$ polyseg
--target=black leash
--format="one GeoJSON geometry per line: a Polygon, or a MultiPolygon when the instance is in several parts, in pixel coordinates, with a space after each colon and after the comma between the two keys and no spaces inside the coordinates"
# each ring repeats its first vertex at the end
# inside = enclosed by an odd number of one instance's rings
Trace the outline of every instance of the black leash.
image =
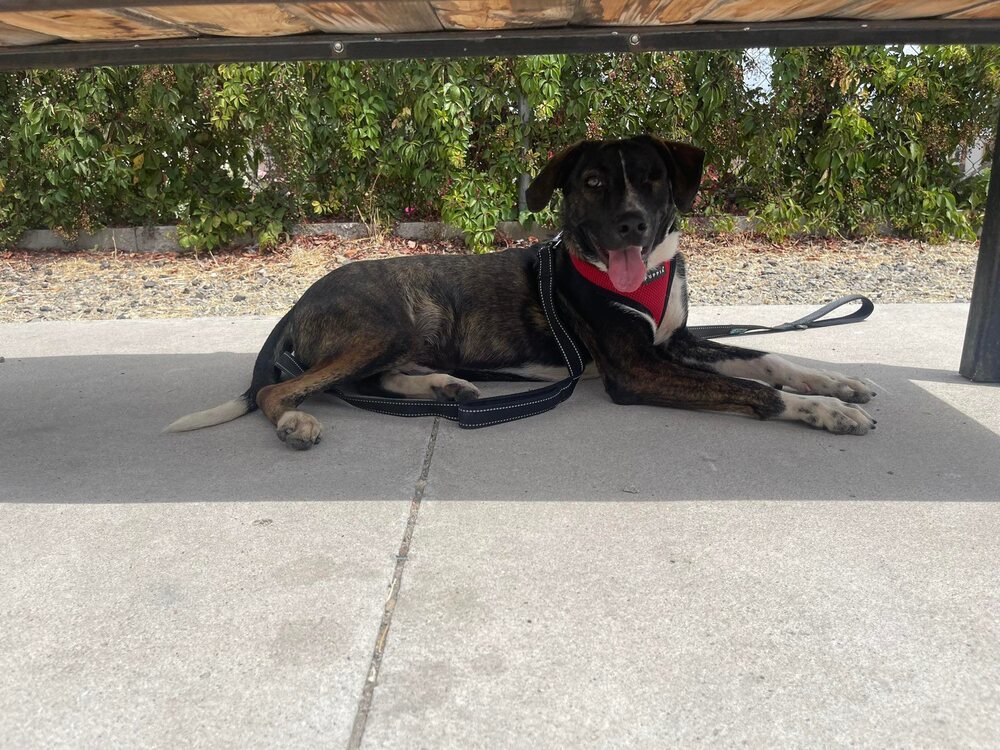
{"type": "MultiPolygon", "coordinates": [[[[569,371],[569,377],[536,389],[513,394],[489,397],[461,403],[422,399],[399,398],[356,395],[334,387],[327,391],[354,406],[379,413],[407,417],[436,416],[457,422],[461,428],[474,429],[516,420],[549,411],[571,396],[584,369],[582,346],[566,329],[557,316],[553,295],[553,249],[562,239],[558,235],[538,248],[539,269],[538,282],[539,295],[545,315],[569,371]]],[[[875,307],[867,297],[854,295],[840,298],[799,319],[773,327],[754,325],[713,325],[689,327],[690,331],[700,338],[712,338],[787,331],[859,322],[867,318],[875,307]],[[830,319],[820,319],[834,310],[852,301],[861,301],[861,307],[853,313],[830,319]]],[[[276,359],[275,366],[288,377],[299,377],[305,371],[291,352],[284,352],[276,359]]]]}
{"type": "MultiPolygon", "coordinates": [[[[404,417],[437,416],[457,422],[461,428],[474,429],[516,420],[546,412],[571,396],[584,369],[581,344],[570,335],[557,316],[553,299],[553,247],[560,241],[558,236],[538,247],[539,269],[538,282],[539,294],[544,312],[569,372],[569,377],[543,387],[513,394],[489,397],[462,403],[444,402],[435,400],[365,396],[347,393],[336,387],[327,390],[351,405],[371,411],[404,417]]],[[[302,375],[304,370],[291,353],[282,353],[275,362],[277,368],[290,377],[302,375]]]]}
{"type": "Polygon", "coordinates": [[[701,338],[715,338],[756,334],[774,333],[853,323],[865,320],[874,311],[874,305],[870,299],[861,295],[848,295],[833,301],[799,319],[772,327],[751,324],[745,325],[720,324],[688,327],[689,331],[701,338]],[[856,301],[861,303],[859,309],[850,314],[828,319],[821,318],[844,305],[856,301]]]}

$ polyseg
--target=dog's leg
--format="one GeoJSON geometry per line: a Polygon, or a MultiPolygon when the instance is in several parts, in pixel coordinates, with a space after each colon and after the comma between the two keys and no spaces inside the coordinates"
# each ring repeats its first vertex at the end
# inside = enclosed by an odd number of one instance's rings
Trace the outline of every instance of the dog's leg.
{"type": "Polygon", "coordinates": [[[330,357],[311,367],[302,375],[261,389],[257,396],[257,402],[261,410],[276,428],[279,439],[295,449],[307,450],[320,441],[322,425],[311,415],[296,408],[307,396],[324,390],[336,383],[368,374],[372,368],[382,369],[390,358],[389,367],[397,365],[402,356],[393,358],[392,345],[387,342],[378,343],[374,338],[365,345],[352,346],[339,355],[330,357]]]}
{"type": "Polygon", "coordinates": [[[465,402],[477,399],[481,396],[478,388],[468,381],[443,373],[411,374],[399,372],[392,372],[382,375],[378,383],[382,389],[408,398],[423,399],[435,399],[441,401],[465,402]]]}
{"type": "Polygon", "coordinates": [[[834,397],[849,403],[866,403],[876,395],[869,383],[834,372],[800,366],[774,354],[722,344],[714,341],[698,339],[685,330],[676,332],[663,351],[671,360],[693,367],[733,377],[757,380],[779,387],[787,387],[802,394],[834,397]]]}
{"type": "Polygon", "coordinates": [[[608,393],[617,404],[643,404],[738,413],[765,419],[779,419],[800,421],[839,434],[865,435],[876,423],[863,409],[830,397],[806,396],[778,391],[768,385],[751,380],[740,379],[695,369],[654,356],[641,354],[614,361],[601,361],[600,366],[608,393]]]}

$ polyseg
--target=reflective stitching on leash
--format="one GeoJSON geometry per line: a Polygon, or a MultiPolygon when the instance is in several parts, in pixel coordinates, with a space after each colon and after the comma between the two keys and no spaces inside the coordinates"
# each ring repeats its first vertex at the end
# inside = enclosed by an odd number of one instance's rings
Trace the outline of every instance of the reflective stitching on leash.
{"type": "MultiPolygon", "coordinates": [[[[386,411],[372,407],[364,407],[364,410],[372,412],[379,413],[391,416],[413,417],[438,416],[453,421],[458,421],[457,417],[441,414],[435,412],[405,413],[386,411]]],[[[351,402],[346,400],[348,404],[351,402]]]]}
{"type": "Polygon", "coordinates": [[[476,428],[481,427],[489,426],[502,423],[514,421],[518,419],[545,413],[549,409],[543,409],[525,414],[516,415],[511,417],[483,423],[475,425],[476,428]]]}
{"type": "MultiPolygon", "coordinates": [[[[584,368],[583,360],[573,340],[566,332],[554,310],[554,302],[553,285],[554,269],[552,261],[552,250],[562,239],[561,233],[540,248],[539,257],[544,256],[548,266],[549,290],[549,298],[545,297],[541,284],[541,274],[538,279],[539,294],[547,319],[551,327],[553,319],[572,347],[576,355],[581,374],[584,368]],[[553,306],[551,311],[549,305],[553,306]]],[[[553,327],[553,334],[566,362],[570,362],[558,336],[553,327]]]]}
{"type": "MultiPolygon", "coordinates": [[[[549,268],[550,294],[552,287],[551,260],[551,248],[561,235],[555,239],[547,243],[540,248],[539,253],[540,271],[541,269],[541,264],[549,260],[549,268]]],[[[539,297],[546,317],[550,325],[552,316],[549,311],[542,285],[542,274],[539,273],[537,282],[538,284],[539,297]]],[[[569,359],[558,336],[553,329],[553,335],[565,361],[568,363],[569,359]]],[[[577,356],[580,361],[582,366],[582,361],[577,351],[577,356]]]]}
{"type": "MultiPolygon", "coordinates": [[[[282,359],[287,353],[283,353],[275,362],[275,366],[286,375],[292,378],[298,377],[305,373],[301,366],[297,367],[297,372],[292,370],[285,364],[284,364],[282,359]]],[[[298,365],[297,360],[294,364],[298,365]]]]}
{"type": "Polygon", "coordinates": [[[338,391],[341,398],[348,399],[352,401],[362,401],[376,404],[383,403],[397,403],[402,402],[408,405],[434,404],[449,403],[428,399],[411,399],[404,397],[395,398],[385,397],[365,397],[346,394],[341,395],[338,391]]]}
{"type": "Polygon", "coordinates": [[[499,411],[533,405],[551,400],[562,394],[568,388],[573,384],[568,383],[554,393],[536,400],[512,405],[508,405],[497,407],[490,407],[481,409],[469,408],[465,409],[466,413],[484,413],[492,411],[499,411]]]}

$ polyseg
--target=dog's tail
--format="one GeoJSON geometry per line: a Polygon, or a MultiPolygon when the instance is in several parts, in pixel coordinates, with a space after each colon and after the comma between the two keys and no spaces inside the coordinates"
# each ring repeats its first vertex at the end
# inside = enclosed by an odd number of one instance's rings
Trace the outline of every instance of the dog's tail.
{"type": "Polygon", "coordinates": [[[181,417],[166,427],[163,432],[177,432],[190,431],[231,421],[257,409],[256,397],[260,390],[266,386],[278,382],[279,375],[274,362],[282,352],[291,350],[288,326],[292,311],[290,310],[277,324],[265,342],[256,359],[250,387],[241,395],[218,406],[181,417]]]}

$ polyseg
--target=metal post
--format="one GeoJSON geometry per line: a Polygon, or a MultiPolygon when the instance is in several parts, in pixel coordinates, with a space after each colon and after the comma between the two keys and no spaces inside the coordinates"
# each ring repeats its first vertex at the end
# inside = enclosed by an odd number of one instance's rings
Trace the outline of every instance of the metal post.
{"type": "Polygon", "coordinates": [[[992,167],[969,316],[960,368],[960,373],[968,379],[978,382],[1000,382],[1000,122],[998,122],[992,160],[992,167]]]}
{"type": "MultiPolygon", "coordinates": [[[[522,165],[526,163],[530,149],[530,140],[528,128],[531,118],[532,111],[527,98],[522,91],[519,95],[519,111],[522,128],[521,159],[522,165]]],[[[514,218],[519,222],[521,214],[527,211],[526,194],[527,189],[530,184],[531,178],[527,173],[523,173],[519,176],[518,185],[518,216],[514,218]]]]}

